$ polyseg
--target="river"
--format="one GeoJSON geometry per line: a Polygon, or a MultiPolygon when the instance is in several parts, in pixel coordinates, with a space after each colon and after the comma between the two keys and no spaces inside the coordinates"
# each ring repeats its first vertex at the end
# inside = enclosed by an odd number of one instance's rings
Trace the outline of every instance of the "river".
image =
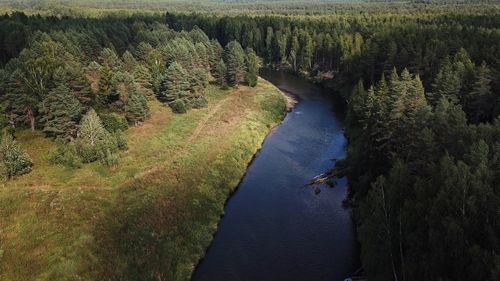
{"type": "Polygon", "coordinates": [[[346,178],[336,179],[336,187],[318,186],[322,192],[318,193],[306,184],[315,176],[332,168],[335,163],[333,159],[339,159],[345,156],[346,142],[342,127],[342,117],[332,97],[319,88],[303,79],[281,72],[266,70],[260,74],[279,88],[300,98],[300,102],[268,136],[237,190],[229,200],[225,208],[225,212],[213,241],[205,256],[196,269],[192,277],[193,281],[327,281],[343,280],[355,271],[359,265],[354,225],[349,210],[342,208],[342,200],[346,197],[347,187],[346,178]]]}

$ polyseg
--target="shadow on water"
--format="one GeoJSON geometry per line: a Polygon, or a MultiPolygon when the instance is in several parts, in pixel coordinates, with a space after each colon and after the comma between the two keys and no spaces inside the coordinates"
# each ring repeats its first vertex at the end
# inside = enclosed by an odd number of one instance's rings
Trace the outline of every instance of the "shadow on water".
{"type": "Polygon", "coordinates": [[[192,277],[193,281],[284,280],[300,280],[331,281],[342,280],[351,274],[359,267],[358,254],[354,227],[350,211],[342,208],[342,202],[347,192],[347,182],[345,178],[337,179],[335,188],[319,186],[321,192],[317,195],[314,189],[306,186],[311,178],[330,169],[334,164],[333,159],[344,158],[346,142],[342,127],[343,114],[339,103],[324,90],[300,78],[285,73],[266,70],[261,75],[282,90],[292,93],[300,98],[299,104],[286,116],[284,121],[267,138],[260,152],[250,166],[237,191],[228,202],[217,233],[205,257],[197,268],[192,277]]]}

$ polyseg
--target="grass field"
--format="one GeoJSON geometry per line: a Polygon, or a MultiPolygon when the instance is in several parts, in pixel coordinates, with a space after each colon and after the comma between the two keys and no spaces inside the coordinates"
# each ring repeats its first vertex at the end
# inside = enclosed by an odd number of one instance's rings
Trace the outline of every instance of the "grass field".
{"type": "Polygon", "coordinates": [[[241,87],[226,92],[209,85],[208,92],[209,106],[178,115],[155,102],[151,102],[152,116],[143,126],[130,128],[127,132],[129,150],[122,153],[118,167],[109,168],[97,163],[85,165],[79,169],[69,169],[48,163],[48,153],[55,144],[38,132],[19,132],[18,140],[34,160],[34,168],[31,173],[3,184],[0,189],[0,280],[188,280],[193,268],[209,244],[223,210],[224,203],[243,175],[249,162],[258,149],[272,126],[280,121],[284,113],[285,101],[280,92],[268,82],[261,80],[256,88],[241,87]]]}

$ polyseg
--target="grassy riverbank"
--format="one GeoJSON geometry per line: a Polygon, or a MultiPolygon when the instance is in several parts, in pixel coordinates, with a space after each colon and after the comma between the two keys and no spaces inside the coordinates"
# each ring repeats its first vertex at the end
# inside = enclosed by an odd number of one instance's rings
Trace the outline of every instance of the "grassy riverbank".
{"type": "Polygon", "coordinates": [[[262,80],[256,88],[241,87],[235,90],[223,91],[213,86],[208,87],[209,107],[178,115],[172,114],[168,108],[152,102],[152,117],[142,126],[129,129],[127,135],[130,149],[122,154],[118,167],[108,168],[96,163],[74,170],[49,164],[47,155],[54,144],[39,133],[20,132],[18,140],[34,160],[34,171],[0,186],[0,280],[188,280],[192,270],[211,240],[226,200],[244,174],[247,166],[272,126],[281,120],[285,107],[285,101],[281,93],[268,82],[262,80]]]}

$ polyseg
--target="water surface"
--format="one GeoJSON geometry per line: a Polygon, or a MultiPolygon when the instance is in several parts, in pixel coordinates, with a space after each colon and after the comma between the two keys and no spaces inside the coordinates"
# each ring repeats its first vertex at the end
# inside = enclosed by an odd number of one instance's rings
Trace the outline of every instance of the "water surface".
{"type": "Polygon", "coordinates": [[[337,187],[319,186],[321,192],[317,195],[312,187],[305,186],[313,177],[332,168],[335,163],[333,159],[344,158],[346,142],[343,133],[341,119],[332,97],[305,80],[281,72],[263,71],[262,76],[283,90],[292,93],[300,98],[299,104],[285,118],[282,124],[274,129],[266,139],[261,150],[250,166],[236,193],[229,199],[217,233],[205,257],[193,274],[192,281],[308,281],[331,281],[342,280],[354,272],[358,264],[355,232],[349,210],[343,209],[341,205],[347,190],[345,179],[337,179],[337,187]]]}

